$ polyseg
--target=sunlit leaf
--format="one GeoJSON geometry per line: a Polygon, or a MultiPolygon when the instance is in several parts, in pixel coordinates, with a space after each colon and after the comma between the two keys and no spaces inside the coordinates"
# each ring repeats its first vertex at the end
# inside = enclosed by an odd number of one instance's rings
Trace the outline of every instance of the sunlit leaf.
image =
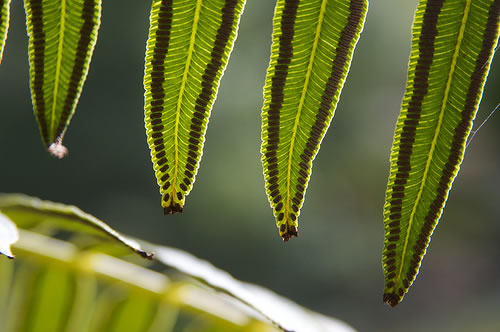
{"type": "Polygon", "coordinates": [[[158,305],[158,298],[138,293],[129,293],[123,292],[117,294],[116,290],[103,295],[110,298],[105,299],[101,299],[101,306],[97,309],[101,311],[94,316],[98,318],[93,324],[91,331],[97,331],[116,332],[125,331],[136,332],[149,331],[156,316],[156,312],[158,305]]]}
{"type": "Polygon", "coordinates": [[[62,139],[73,115],[88,71],[91,58],[97,38],[97,32],[100,22],[101,0],[24,0],[25,4],[27,27],[29,38],[29,52],[31,91],[34,110],[40,129],[42,140],[51,153],[61,159],[68,152],[62,144],[62,139]]]}
{"type": "MultiPolygon", "coordinates": [[[[238,305],[237,301],[190,282],[177,274],[175,282],[163,274],[96,251],[82,251],[72,243],[56,239],[29,231],[20,230],[20,239],[16,244],[20,266],[16,270],[15,278],[10,279],[13,284],[6,317],[10,332],[25,330],[40,330],[57,325],[61,330],[82,331],[160,331],[164,332],[173,330],[178,315],[182,312],[185,320],[205,321],[208,326],[223,326],[223,331],[240,331],[244,328],[253,326],[257,321],[264,324],[260,331],[276,331],[261,316],[257,317],[238,305]],[[27,317],[33,313],[41,312],[30,321],[27,317]],[[48,296],[51,292],[55,293],[53,298],[48,296]]],[[[0,278],[4,271],[0,269],[0,278]]]]}
{"type": "Polygon", "coordinates": [[[145,90],[145,119],[147,135],[153,163],[162,198],[162,205],[166,214],[182,211],[186,195],[191,191],[200,162],[208,121],[221,79],[236,37],[240,16],[243,10],[245,0],[186,0],[182,1],[162,0],[153,0],[150,28],[146,54],[144,82],[145,90]]]}
{"type": "Polygon", "coordinates": [[[93,216],[82,211],[78,207],[46,201],[20,194],[4,194],[0,196],[0,211],[13,220],[19,228],[29,228],[41,223],[47,223],[61,229],[89,234],[104,236],[129,248],[143,257],[150,259],[153,255],[140,249],[140,245],[136,242],[120,234],[103,222],[93,216]]]}
{"type": "Polygon", "coordinates": [[[9,305],[9,301],[8,300],[12,291],[11,284],[14,276],[15,264],[13,264],[13,261],[6,259],[0,259],[0,322],[7,322],[8,313],[7,313],[9,305]]]}
{"type": "Polygon", "coordinates": [[[20,240],[15,244],[22,267],[11,280],[14,286],[8,307],[7,322],[10,327],[7,331],[14,331],[31,326],[33,330],[42,330],[46,326],[65,328],[77,325],[78,331],[88,327],[90,331],[121,331],[130,323],[127,330],[148,331],[192,330],[174,327],[178,315],[182,316],[181,320],[195,322],[193,326],[203,327],[203,331],[305,331],[312,332],[319,331],[354,332],[352,328],[340,321],[315,313],[260,287],[235,280],[228,274],[215,268],[209,263],[176,249],[148,244],[149,247],[161,253],[161,262],[178,270],[181,274],[175,273],[172,279],[160,273],[105,254],[81,251],[73,244],[21,229],[20,240]],[[26,317],[34,311],[37,318],[30,323],[26,317]],[[193,283],[190,278],[198,279],[203,284],[193,283]],[[53,299],[50,292],[56,292],[53,299]],[[95,288],[95,280],[100,287],[95,288]]]}
{"type": "Polygon", "coordinates": [[[416,277],[431,236],[441,215],[452,184],[464,156],[465,146],[482,94],[494,49],[498,39],[500,7],[500,0],[421,0],[416,13],[413,28],[413,43],[409,66],[407,87],[395,132],[391,161],[391,169],[387,190],[384,216],[385,230],[385,247],[383,253],[383,263],[385,278],[384,301],[393,306],[399,303],[416,277]]]}
{"type": "Polygon", "coordinates": [[[0,63],[2,62],[3,52],[7,36],[8,29],[9,25],[9,21],[10,1],[12,0],[0,0],[0,63]]]}
{"type": "Polygon", "coordinates": [[[63,269],[54,268],[50,269],[41,269],[35,272],[29,271],[33,276],[32,280],[33,284],[29,285],[30,292],[27,292],[27,296],[23,305],[22,316],[18,317],[19,325],[17,331],[57,331],[62,329],[66,324],[74,303],[75,289],[75,284],[71,274],[63,269]]]}
{"type": "MultiPolygon", "coordinates": [[[[239,331],[244,330],[271,331],[278,329],[286,331],[354,331],[349,326],[342,322],[310,311],[261,287],[239,281],[208,263],[178,249],[144,243],[145,247],[157,252],[158,262],[175,269],[181,273],[172,273],[172,277],[100,252],[94,247],[87,249],[72,243],[37,233],[45,221],[71,231],[88,233],[89,228],[96,228],[97,233],[103,232],[101,223],[72,206],[42,201],[19,195],[0,196],[0,208],[15,220],[31,230],[20,229],[19,240],[14,244],[23,268],[17,270],[13,278],[3,276],[4,271],[0,269],[0,280],[7,280],[13,283],[7,314],[9,331],[26,330],[40,331],[47,326],[54,330],[77,327],[71,331],[83,331],[88,325],[92,331],[121,331],[125,329],[157,331],[179,330],[165,316],[177,321],[177,315],[193,317],[208,331],[239,331]],[[33,313],[35,318],[30,322],[25,318],[33,313]],[[84,224],[74,227],[63,227],[63,225],[84,224]],[[193,278],[201,282],[193,284],[193,278]],[[56,292],[52,298],[51,292],[56,292]]],[[[0,295],[8,296],[5,291],[0,288],[0,295]]],[[[5,301],[0,297],[0,304],[5,301]]]]}
{"type": "Polygon", "coordinates": [[[231,275],[224,271],[218,269],[208,262],[204,261],[178,249],[158,246],[153,246],[157,259],[168,266],[172,267],[198,280],[219,292],[227,294],[248,307],[281,329],[288,331],[353,331],[351,327],[340,321],[305,310],[297,304],[270,291],[261,287],[236,280],[231,275]]]}
{"type": "Polygon", "coordinates": [[[273,209],[280,235],[286,241],[293,236],[298,236],[298,218],[311,172],[312,162],[333,116],[345,80],[350,66],[353,52],[363,26],[368,4],[367,0],[327,0],[315,1],[279,0],[276,5],[271,59],[267,74],[264,92],[265,101],[262,113],[262,157],[268,197],[273,209]]]}

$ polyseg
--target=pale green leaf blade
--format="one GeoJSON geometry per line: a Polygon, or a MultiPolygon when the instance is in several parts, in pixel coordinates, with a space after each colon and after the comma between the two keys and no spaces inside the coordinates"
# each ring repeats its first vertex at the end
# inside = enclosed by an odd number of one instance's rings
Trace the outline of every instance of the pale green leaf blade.
{"type": "Polygon", "coordinates": [[[109,303],[105,303],[107,307],[102,309],[109,311],[105,320],[101,321],[96,325],[100,327],[92,330],[94,331],[117,332],[123,331],[138,332],[149,331],[149,330],[153,323],[158,304],[158,299],[151,296],[144,296],[144,294],[131,292],[130,294],[122,294],[120,298],[110,299],[115,301],[109,303]]]}
{"type": "Polygon", "coordinates": [[[79,332],[85,332],[89,331],[90,316],[91,317],[94,309],[94,302],[98,289],[97,280],[92,276],[76,271],[72,275],[75,286],[75,295],[71,307],[72,309],[66,321],[66,331],[79,332]]]}
{"type": "Polygon", "coordinates": [[[101,0],[24,0],[29,41],[30,81],[34,112],[40,128],[42,140],[51,153],[60,159],[68,152],[62,144],[62,139],[73,115],[87,75],[92,54],[97,38],[97,33],[100,23],[101,0]]]}
{"type": "Polygon", "coordinates": [[[385,245],[383,253],[383,265],[385,278],[384,301],[393,306],[399,303],[415,279],[434,230],[441,215],[454,179],[457,174],[465,152],[465,146],[481,97],[495,47],[498,41],[500,6],[500,0],[421,0],[416,13],[413,28],[413,42],[409,65],[407,86],[395,132],[391,158],[391,169],[387,189],[384,215],[385,233],[385,245]]]}
{"type": "Polygon", "coordinates": [[[74,280],[71,275],[67,270],[56,267],[49,269],[42,267],[36,274],[34,280],[33,291],[29,300],[29,304],[25,306],[23,313],[25,317],[19,317],[22,326],[18,331],[30,331],[34,332],[55,331],[62,331],[72,310],[76,290],[74,280]]]}
{"type": "MultiPolygon", "coordinates": [[[[63,223],[72,224],[75,220],[73,207],[47,202],[36,202],[28,197],[32,209],[41,212],[26,214],[26,205],[18,202],[24,198],[11,195],[0,197],[0,207],[10,209],[9,215],[13,215],[31,230],[20,229],[19,241],[14,244],[22,268],[16,268],[14,278],[4,278],[12,281],[7,317],[8,331],[32,330],[39,331],[49,327],[51,331],[70,329],[100,331],[122,331],[128,328],[139,331],[160,331],[177,330],[173,323],[164,317],[176,320],[178,314],[192,321],[204,322],[193,326],[216,331],[240,331],[244,330],[273,331],[277,329],[314,332],[325,331],[353,332],[352,328],[344,323],[310,311],[263,288],[239,281],[208,263],[180,250],[144,243],[142,244],[159,253],[159,262],[176,269],[182,274],[172,273],[172,278],[164,274],[97,251],[95,247],[80,247],[73,243],[38,233],[43,227],[30,227],[29,220],[40,219],[31,222],[31,226],[35,226],[47,219],[60,219],[55,224],[63,223]],[[192,278],[197,279],[201,283],[193,283],[192,278]],[[10,203],[5,201],[5,197],[10,198],[10,203]]],[[[88,232],[84,226],[69,230],[88,232]]]]}
{"type": "MultiPolygon", "coordinates": [[[[147,331],[163,331],[171,325],[162,318],[167,315],[174,320],[176,316],[176,308],[192,319],[207,319],[208,326],[225,327],[218,330],[231,331],[251,330],[264,331],[276,331],[273,325],[281,330],[317,332],[323,331],[354,332],[352,328],[343,322],[315,313],[260,287],[239,281],[208,263],[180,250],[148,244],[149,248],[159,252],[162,256],[157,256],[161,262],[180,271],[182,275],[174,274],[176,280],[183,275],[200,280],[207,288],[191,281],[176,281],[163,274],[131,263],[118,258],[94,252],[83,252],[71,243],[21,229],[20,239],[16,244],[19,261],[28,261],[43,265],[45,269],[66,269],[77,276],[95,279],[99,282],[101,291],[97,296],[93,305],[96,310],[91,310],[90,331],[115,331],[117,326],[122,326],[122,315],[132,316],[129,310],[134,311],[135,303],[128,303],[138,296],[145,299],[140,301],[151,308],[149,317],[142,316],[148,312],[147,308],[139,308],[143,320],[134,322],[133,326],[147,326],[147,331]],[[154,299],[157,307],[151,305],[147,299],[154,299]]],[[[15,327],[23,323],[27,308],[32,306],[38,292],[37,287],[40,270],[29,263],[30,268],[24,275],[15,277],[16,283],[14,301],[10,306],[9,324],[15,327]]],[[[67,326],[73,326],[77,304],[72,303],[71,317],[66,322],[67,326]]],[[[76,287],[75,299],[82,295],[80,287],[76,287]]]]}
{"type": "Polygon", "coordinates": [[[15,276],[11,281],[12,291],[9,298],[8,311],[3,322],[9,327],[6,331],[72,331],[79,332],[88,331],[89,316],[93,313],[93,301],[97,290],[95,278],[77,269],[73,270],[66,249],[70,249],[75,254],[71,245],[59,240],[55,240],[33,233],[21,230],[21,239],[17,245],[22,257],[16,267],[15,276]],[[37,254],[26,256],[28,247],[35,249],[37,254]],[[57,264],[53,264],[52,253],[60,260],[57,264]],[[52,241],[59,242],[54,248],[52,241]]]}
{"type": "Polygon", "coordinates": [[[328,331],[351,332],[355,330],[343,322],[318,314],[314,313],[303,308],[289,300],[259,286],[245,283],[233,278],[230,274],[215,267],[207,261],[204,261],[190,254],[177,249],[161,246],[153,246],[152,248],[155,252],[155,256],[159,261],[184,273],[202,282],[215,290],[226,294],[253,310],[264,318],[268,320],[281,329],[287,331],[328,331]]]}
{"type": "Polygon", "coordinates": [[[83,233],[103,236],[111,239],[118,243],[127,247],[143,257],[151,259],[153,255],[142,250],[137,242],[120,234],[103,222],[95,217],[82,211],[78,207],[46,201],[20,194],[4,194],[0,196],[0,211],[11,219],[20,228],[30,228],[37,224],[44,222],[65,230],[76,231],[83,233]]]}
{"type": "Polygon", "coordinates": [[[15,274],[12,280],[11,290],[7,307],[7,312],[5,316],[8,318],[4,324],[4,329],[8,332],[15,332],[24,330],[23,324],[25,324],[27,312],[30,307],[31,300],[34,296],[36,287],[35,287],[39,272],[39,268],[36,268],[32,265],[17,259],[15,264],[19,264],[16,268],[15,274]]]}
{"type": "Polygon", "coordinates": [[[19,239],[18,231],[16,226],[7,216],[0,212],[0,254],[4,255],[11,259],[15,257],[14,256],[11,251],[11,245],[15,243],[19,239]]]}
{"type": "Polygon", "coordinates": [[[14,261],[6,259],[0,259],[0,322],[8,322],[9,299],[12,292],[11,284],[14,277],[15,264],[13,264],[14,261]]]}
{"type": "Polygon", "coordinates": [[[155,0],[152,5],[149,36],[146,53],[144,82],[145,90],[145,125],[155,173],[162,197],[162,205],[165,214],[182,212],[186,196],[192,188],[202,155],[205,134],[211,109],[216,97],[219,83],[225,68],[236,37],[239,21],[244,6],[245,0],[187,0],[181,1],[163,0],[155,0]]]}
{"type": "Polygon", "coordinates": [[[364,23],[368,5],[367,0],[328,0],[314,1],[278,0],[275,12],[272,52],[264,90],[264,104],[262,112],[262,159],[266,183],[267,194],[275,215],[280,234],[286,242],[290,237],[298,235],[297,220],[311,173],[312,162],[315,157],[332,118],[351,63],[352,55],[364,23]]]}
{"type": "Polygon", "coordinates": [[[2,62],[3,52],[5,44],[7,38],[7,34],[9,25],[10,0],[0,0],[0,63],[2,62]]]}

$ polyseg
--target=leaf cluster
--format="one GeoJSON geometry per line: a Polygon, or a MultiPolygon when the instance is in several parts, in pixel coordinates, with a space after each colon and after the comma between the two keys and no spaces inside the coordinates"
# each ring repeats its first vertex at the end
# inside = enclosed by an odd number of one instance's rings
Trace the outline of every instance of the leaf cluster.
{"type": "MultiPolygon", "coordinates": [[[[499,35],[500,0],[421,0],[415,14],[407,84],[394,134],[384,213],[385,240],[382,260],[385,280],[384,301],[392,306],[399,303],[414,281],[463,159],[467,141],[479,104],[499,35]]],[[[267,72],[262,113],[262,161],[266,190],[280,236],[286,241],[298,234],[298,220],[312,172],[312,165],[334,114],[368,10],[368,0],[328,0],[314,1],[278,0],[274,13],[271,55],[267,72]]],[[[187,194],[192,190],[201,161],[210,114],[237,35],[239,22],[245,6],[245,0],[182,1],[153,0],[145,61],[144,78],[145,97],[144,118],[151,158],[161,195],[161,205],[165,214],[182,213],[187,194]]],[[[29,44],[30,82],[34,110],[43,142],[51,154],[61,159],[68,151],[61,143],[82,90],[96,41],[101,15],[101,0],[25,0],[29,44]]],[[[3,1],[0,24],[1,53],[6,36],[10,1],[3,1]]],[[[14,242],[16,238],[6,228],[7,244],[14,242]]],[[[1,251],[11,257],[8,245],[1,251]]]]}

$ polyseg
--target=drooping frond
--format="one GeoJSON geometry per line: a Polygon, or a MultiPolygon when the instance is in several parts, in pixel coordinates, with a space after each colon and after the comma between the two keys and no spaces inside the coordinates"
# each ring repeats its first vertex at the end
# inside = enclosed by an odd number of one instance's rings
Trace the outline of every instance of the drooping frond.
{"type": "Polygon", "coordinates": [[[499,26],[500,0],[422,0],[416,12],[413,29],[413,43],[409,66],[407,88],[396,128],[391,159],[391,170],[387,189],[384,215],[385,231],[385,247],[383,253],[383,265],[385,278],[384,301],[393,306],[400,302],[415,278],[435,227],[442,213],[449,191],[463,159],[466,141],[482,95],[494,48],[497,43],[499,26]]]}
{"type": "Polygon", "coordinates": [[[67,231],[76,231],[90,235],[97,235],[115,242],[145,258],[151,259],[154,254],[148,253],[141,249],[137,242],[121,235],[102,221],[76,207],[39,199],[21,194],[0,194],[0,216],[4,215],[14,220],[18,228],[32,228],[43,222],[46,226],[50,224],[51,227],[67,231]]]}
{"type": "Polygon", "coordinates": [[[154,0],[152,6],[150,28],[146,54],[144,83],[145,89],[145,124],[153,163],[162,198],[162,205],[166,214],[182,211],[186,196],[192,188],[201,158],[205,134],[211,109],[216,97],[219,83],[226,65],[236,37],[239,21],[244,5],[245,0],[186,0],[182,1],[162,0],[154,0]]]}
{"type": "Polygon", "coordinates": [[[276,218],[280,234],[286,242],[292,236],[298,236],[297,221],[311,172],[312,162],[333,116],[350,65],[353,52],[364,23],[368,4],[367,0],[329,0],[313,1],[279,0],[275,10],[272,52],[264,90],[265,99],[262,114],[262,159],[268,196],[276,218]]]}
{"type": "Polygon", "coordinates": [[[29,46],[30,76],[32,99],[34,110],[40,129],[42,140],[52,154],[60,158],[65,155],[66,150],[61,143],[67,127],[75,110],[88,71],[92,53],[97,39],[97,33],[100,22],[101,0],[25,0],[29,46]]]}
{"type": "MultiPolygon", "coordinates": [[[[345,323],[309,310],[262,287],[240,281],[209,263],[181,250],[132,239],[110,228],[107,224],[75,207],[17,194],[0,195],[0,251],[12,244],[16,259],[11,261],[0,256],[0,319],[2,332],[34,331],[69,331],[73,332],[98,331],[113,332],[176,331],[191,331],[195,330],[232,332],[251,331],[267,332],[278,331],[326,331],[349,332],[355,331],[345,323]],[[129,254],[132,249],[143,257],[152,258],[141,249],[142,246],[156,253],[156,264],[164,273],[146,267],[129,254]],[[53,237],[62,231],[68,241],[53,237]]],[[[13,256],[9,250],[0,253],[13,256]]]]}
{"type": "Polygon", "coordinates": [[[2,59],[4,47],[6,41],[9,23],[9,22],[10,0],[0,0],[0,64],[2,61],[2,59]]]}

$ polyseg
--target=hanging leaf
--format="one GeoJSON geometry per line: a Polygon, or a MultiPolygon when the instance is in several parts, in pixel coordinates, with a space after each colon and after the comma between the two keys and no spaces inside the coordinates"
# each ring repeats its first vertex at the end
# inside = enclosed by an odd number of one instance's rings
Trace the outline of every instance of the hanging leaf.
{"type": "Polygon", "coordinates": [[[101,0],[25,0],[29,46],[30,76],[33,108],[40,128],[42,140],[47,147],[50,153],[59,158],[64,157],[68,151],[62,144],[62,140],[76,107],[88,71],[91,58],[97,37],[97,32],[100,22],[101,0]]]}
{"type": "Polygon", "coordinates": [[[145,90],[145,121],[149,145],[156,175],[162,197],[162,204],[165,214],[182,212],[185,197],[191,190],[200,162],[208,119],[215,99],[218,87],[236,36],[240,17],[244,6],[244,0],[196,0],[173,1],[169,0],[155,0],[152,5],[149,36],[146,53],[144,82],[145,90]]]}
{"type": "Polygon", "coordinates": [[[413,29],[413,43],[409,66],[407,88],[396,128],[391,159],[391,169],[387,190],[384,216],[385,230],[385,247],[383,253],[383,263],[385,279],[384,301],[393,306],[400,302],[415,278],[435,227],[442,213],[449,191],[463,159],[465,143],[478,107],[498,36],[499,26],[500,0],[464,1],[444,0],[422,0],[416,12],[413,29]]]}
{"type": "Polygon", "coordinates": [[[10,0],[0,0],[0,64],[2,61],[2,59],[4,47],[6,41],[9,23],[9,22],[10,0]]]}
{"type": "Polygon", "coordinates": [[[4,255],[11,259],[15,257],[10,250],[10,246],[15,243],[18,239],[18,231],[16,225],[4,214],[0,213],[0,254],[4,255]]]}
{"type": "Polygon", "coordinates": [[[267,193],[276,218],[280,234],[285,241],[294,236],[298,236],[297,221],[311,172],[312,163],[332,118],[346,77],[350,66],[352,55],[364,23],[368,5],[366,0],[303,1],[293,0],[279,0],[276,5],[271,59],[268,70],[264,92],[265,101],[262,113],[262,158],[265,176],[267,193]]]}
{"type": "Polygon", "coordinates": [[[107,237],[132,250],[143,257],[151,259],[153,255],[142,250],[138,243],[120,234],[103,222],[93,216],[82,211],[78,207],[46,201],[20,194],[2,194],[0,197],[0,211],[7,216],[20,228],[31,228],[43,222],[47,223],[60,229],[71,231],[77,231],[82,233],[107,237]]]}

